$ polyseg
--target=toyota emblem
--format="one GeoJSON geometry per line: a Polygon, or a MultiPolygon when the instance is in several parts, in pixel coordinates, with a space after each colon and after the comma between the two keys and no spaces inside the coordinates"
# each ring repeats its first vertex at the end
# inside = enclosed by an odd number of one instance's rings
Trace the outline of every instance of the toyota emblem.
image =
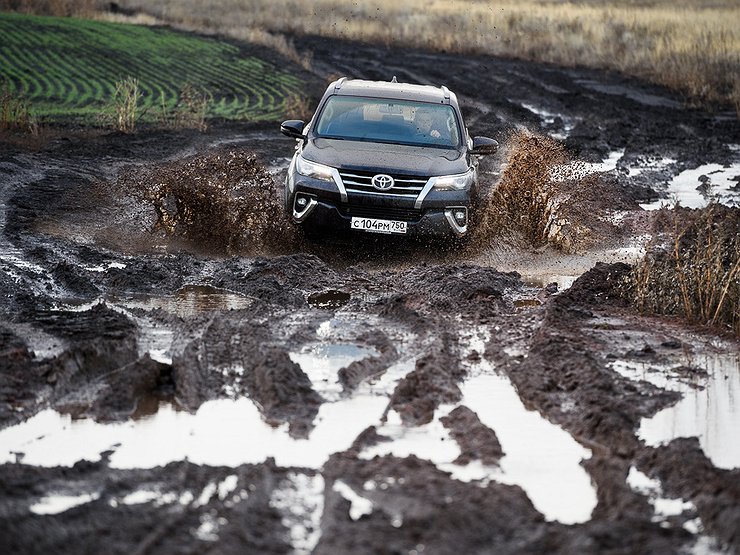
{"type": "Polygon", "coordinates": [[[394,185],[394,179],[390,175],[384,174],[377,174],[372,179],[372,184],[375,188],[379,190],[384,191],[391,189],[394,185]]]}

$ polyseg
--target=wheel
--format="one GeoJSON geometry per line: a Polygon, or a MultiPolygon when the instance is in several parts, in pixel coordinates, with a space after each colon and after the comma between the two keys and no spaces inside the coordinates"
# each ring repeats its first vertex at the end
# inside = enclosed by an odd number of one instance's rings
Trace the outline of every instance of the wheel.
{"type": "Polygon", "coordinates": [[[290,217],[292,213],[292,209],[294,198],[294,194],[290,194],[288,184],[287,177],[286,179],[283,191],[283,199],[285,212],[286,216],[290,217]]]}

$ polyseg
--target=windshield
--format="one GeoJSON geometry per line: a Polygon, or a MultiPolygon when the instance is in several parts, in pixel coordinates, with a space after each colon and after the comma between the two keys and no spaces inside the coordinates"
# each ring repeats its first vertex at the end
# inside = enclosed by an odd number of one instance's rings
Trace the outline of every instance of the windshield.
{"type": "Polygon", "coordinates": [[[460,129],[454,109],[450,105],[388,99],[342,96],[332,96],[327,101],[316,126],[316,133],[319,137],[340,139],[403,144],[444,148],[458,148],[460,144],[460,129]]]}

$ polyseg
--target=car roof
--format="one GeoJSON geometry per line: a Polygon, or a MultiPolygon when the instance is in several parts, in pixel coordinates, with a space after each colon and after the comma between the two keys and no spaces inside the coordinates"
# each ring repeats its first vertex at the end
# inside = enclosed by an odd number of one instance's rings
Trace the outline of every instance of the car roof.
{"type": "Polygon", "coordinates": [[[327,94],[350,96],[362,96],[426,102],[457,105],[456,95],[443,86],[441,87],[404,83],[393,81],[374,81],[342,78],[330,84],[327,90],[327,94]]]}

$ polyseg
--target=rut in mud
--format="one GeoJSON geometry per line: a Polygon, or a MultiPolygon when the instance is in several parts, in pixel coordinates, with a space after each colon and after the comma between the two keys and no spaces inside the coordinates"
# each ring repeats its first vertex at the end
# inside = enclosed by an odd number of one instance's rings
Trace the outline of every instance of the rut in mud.
{"type": "MultiPolygon", "coordinates": [[[[315,53],[316,71],[346,71],[346,51],[353,53],[353,75],[387,78],[374,59],[393,59],[400,80],[443,82],[460,91],[472,132],[494,135],[505,146],[499,155],[480,164],[488,201],[477,236],[468,246],[361,236],[308,241],[282,221],[279,189],[292,147],[271,125],[216,126],[206,135],[188,131],[60,137],[34,149],[9,141],[1,143],[0,404],[0,550],[11,553],[79,552],[104,540],[108,553],[292,552],[507,553],[720,553],[740,550],[740,455],[733,445],[740,391],[736,338],[637,313],[623,287],[633,262],[661,214],[637,206],[654,202],[686,171],[715,163],[734,176],[738,123],[673,105],[656,107],[594,89],[593,80],[620,80],[618,76],[493,59],[403,52],[304,37],[315,53]],[[672,433],[692,413],[686,438],[672,433]],[[720,407],[698,418],[697,406],[720,407]],[[537,217],[522,222],[516,210],[537,217]],[[673,132],[680,117],[685,135],[673,132]]],[[[629,80],[619,85],[655,95],[668,94],[629,80]]]]}

